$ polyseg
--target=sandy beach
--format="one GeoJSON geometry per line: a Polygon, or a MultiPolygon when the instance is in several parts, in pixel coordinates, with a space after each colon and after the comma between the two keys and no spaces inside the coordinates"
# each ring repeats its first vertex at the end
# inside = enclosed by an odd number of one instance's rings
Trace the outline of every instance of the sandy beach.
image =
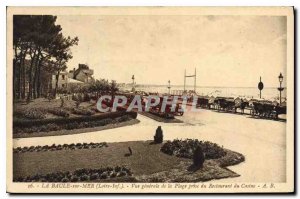
{"type": "Polygon", "coordinates": [[[17,147],[58,144],[63,144],[89,142],[119,142],[143,140],[151,140],[158,125],[162,126],[165,140],[171,140],[177,138],[192,138],[212,141],[228,149],[242,153],[246,158],[246,162],[228,168],[241,175],[240,177],[228,179],[222,179],[217,181],[224,182],[285,182],[286,178],[285,174],[286,152],[286,137],[285,133],[286,123],[283,122],[251,118],[249,115],[241,115],[224,113],[220,113],[215,111],[199,109],[199,112],[189,112],[178,118],[185,122],[170,124],[158,122],[144,116],[138,115],[140,123],[130,126],[81,134],[57,136],[13,139],[14,148],[17,147]]]}

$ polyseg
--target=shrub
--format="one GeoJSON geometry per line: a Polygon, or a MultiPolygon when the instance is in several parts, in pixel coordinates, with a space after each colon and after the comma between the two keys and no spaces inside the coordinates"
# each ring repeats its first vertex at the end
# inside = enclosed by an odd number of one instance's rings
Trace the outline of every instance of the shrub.
{"type": "Polygon", "coordinates": [[[169,155],[174,155],[178,157],[188,158],[192,159],[193,157],[193,153],[196,149],[199,145],[200,146],[204,154],[206,159],[217,159],[222,157],[226,155],[226,151],[223,148],[216,144],[208,141],[201,141],[189,139],[183,140],[179,140],[177,139],[172,141],[168,141],[161,147],[161,151],[169,155]]]}
{"type": "Polygon", "coordinates": [[[115,170],[116,168],[109,167],[105,168],[95,169],[89,169],[81,168],[83,169],[78,169],[73,172],[68,171],[64,172],[49,173],[45,175],[39,175],[39,174],[31,176],[23,177],[18,177],[13,179],[14,182],[64,182],[68,182],[89,181],[94,181],[100,179],[115,178],[119,177],[130,176],[132,175],[130,171],[131,170],[127,168],[122,166],[123,167],[118,167],[120,171],[116,173],[115,170]]]}
{"type": "Polygon", "coordinates": [[[29,109],[25,110],[23,115],[25,118],[32,119],[42,119],[46,118],[46,112],[43,110],[35,108],[31,108],[33,109],[29,109]]]}
{"type": "Polygon", "coordinates": [[[100,176],[100,179],[106,179],[108,176],[107,172],[103,172],[100,176]]]}
{"type": "Polygon", "coordinates": [[[63,125],[67,123],[74,122],[82,122],[99,121],[109,119],[111,120],[119,117],[127,115],[131,118],[136,118],[138,113],[134,112],[110,112],[108,113],[103,113],[99,115],[95,115],[88,117],[82,117],[62,118],[51,118],[34,120],[18,119],[14,119],[13,122],[13,127],[16,128],[21,128],[28,127],[45,125],[50,123],[54,123],[58,125],[63,125]]]}
{"type": "Polygon", "coordinates": [[[117,173],[113,171],[113,172],[110,173],[110,178],[115,178],[117,175],[117,173]]]}
{"type": "Polygon", "coordinates": [[[116,118],[116,122],[124,122],[130,120],[131,118],[129,115],[126,115],[116,118]]]}
{"type": "Polygon", "coordinates": [[[57,146],[54,144],[50,146],[47,145],[43,146],[35,146],[37,147],[32,146],[28,148],[29,147],[22,147],[24,148],[18,147],[13,149],[14,154],[15,153],[26,152],[31,152],[38,151],[36,152],[42,151],[46,151],[65,150],[84,149],[95,148],[108,147],[107,143],[106,142],[103,142],[99,143],[83,143],[85,144],[77,143],[76,145],[74,144],[69,144],[57,145],[57,146]]]}
{"type": "Polygon", "coordinates": [[[162,143],[163,141],[163,132],[160,125],[159,127],[158,125],[158,129],[157,127],[156,132],[154,138],[154,142],[157,143],[162,143]]]}
{"type": "Polygon", "coordinates": [[[51,124],[47,124],[46,127],[47,130],[45,131],[56,131],[61,129],[59,125],[58,127],[58,125],[54,123],[49,123],[51,124]]]}
{"type": "Polygon", "coordinates": [[[64,105],[65,101],[63,97],[61,97],[61,102],[60,106],[61,108],[65,106],[64,105]]]}
{"type": "Polygon", "coordinates": [[[126,172],[125,171],[121,171],[117,173],[116,177],[121,177],[126,176],[126,172]]]}
{"type": "Polygon", "coordinates": [[[88,109],[83,109],[75,108],[77,109],[73,109],[73,113],[75,114],[82,115],[90,116],[95,114],[95,111],[88,109]]]}
{"type": "Polygon", "coordinates": [[[83,102],[84,100],[86,102],[91,100],[91,98],[89,94],[85,93],[83,98],[83,102]]]}
{"type": "Polygon", "coordinates": [[[69,117],[69,114],[66,110],[58,108],[51,108],[53,109],[48,109],[48,112],[55,115],[65,117],[69,117]]]}
{"type": "Polygon", "coordinates": [[[72,130],[72,129],[76,129],[80,126],[79,125],[77,122],[74,122],[66,124],[65,129],[72,130]]]}
{"type": "MultiPolygon", "coordinates": [[[[117,172],[121,171],[121,167],[119,166],[117,166],[113,169],[117,172]]],[[[108,168],[108,170],[109,170],[109,169],[108,168]]]]}
{"type": "Polygon", "coordinates": [[[90,177],[90,180],[95,180],[99,178],[99,174],[97,173],[92,173],[90,177]]]}
{"type": "Polygon", "coordinates": [[[195,150],[193,156],[193,162],[196,167],[203,167],[203,162],[204,164],[205,159],[201,146],[198,145],[195,150]]]}
{"type": "Polygon", "coordinates": [[[63,178],[62,178],[61,182],[69,182],[69,179],[65,177],[63,178]]]}
{"type": "Polygon", "coordinates": [[[108,124],[113,124],[117,122],[124,122],[136,117],[136,113],[132,112],[114,112],[110,113],[85,117],[59,118],[52,118],[40,120],[22,120],[16,119],[13,123],[13,133],[16,134],[26,133],[41,132],[57,131],[58,130],[66,129],[70,130],[80,128],[86,128],[100,126],[104,126],[108,124]]]}
{"type": "Polygon", "coordinates": [[[80,181],[89,181],[90,177],[86,174],[85,174],[80,177],[80,181]]]}
{"type": "Polygon", "coordinates": [[[72,182],[76,182],[80,179],[75,175],[71,176],[70,182],[71,181],[72,182]]]}

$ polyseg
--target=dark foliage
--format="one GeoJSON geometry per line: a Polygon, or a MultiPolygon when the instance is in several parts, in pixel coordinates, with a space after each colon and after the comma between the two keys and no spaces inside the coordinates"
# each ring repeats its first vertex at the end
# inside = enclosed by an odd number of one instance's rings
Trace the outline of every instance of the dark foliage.
{"type": "Polygon", "coordinates": [[[35,152],[51,151],[62,150],[68,150],[85,149],[100,148],[104,147],[108,147],[107,143],[106,142],[96,143],[91,142],[90,144],[86,143],[80,144],[82,143],[72,144],[56,145],[54,144],[50,146],[46,145],[44,146],[40,146],[22,147],[24,148],[18,147],[13,149],[13,152],[16,153],[35,152]]]}
{"type": "Polygon", "coordinates": [[[162,143],[163,141],[163,132],[160,125],[159,127],[158,125],[158,129],[157,127],[156,132],[154,138],[154,142],[157,143],[162,143]]]}
{"type": "Polygon", "coordinates": [[[96,169],[84,169],[86,168],[76,170],[73,172],[62,172],[50,173],[45,175],[41,175],[37,174],[38,175],[23,177],[19,177],[12,180],[15,182],[81,182],[96,181],[100,181],[106,179],[125,177],[133,176],[132,175],[131,170],[123,166],[120,167],[118,166],[116,167],[111,167],[96,169]]]}
{"type": "Polygon", "coordinates": [[[18,127],[22,128],[36,126],[40,126],[48,124],[53,124],[59,125],[74,122],[85,122],[98,121],[104,119],[113,119],[126,115],[130,116],[130,117],[135,119],[137,117],[137,113],[135,112],[131,112],[119,111],[117,112],[113,112],[103,113],[99,115],[95,115],[83,117],[62,118],[54,118],[38,119],[34,120],[24,119],[17,119],[17,118],[13,120],[13,128],[18,127]]]}
{"type": "Polygon", "coordinates": [[[60,108],[50,108],[52,109],[48,109],[48,112],[55,115],[65,117],[69,117],[70,113],[69,115],[68,111],[65,110],[60,108]]]}
{"type": "Polygon", "coordinates": [[[198,145],[194,151],[193,156],[193,160],[194,166],[198,167],[202,167],[205,160],[204,154],[202,150],[201,146],[198,145]]]}
{"type": "Polygon", "coordinates": [[[42,119],[46,118],[46,111],[40,109],[32,108],[33,109],[28,110],[30,109],[23,111],[25,112],[21,112],[21,115],[26,118],[29,119],[42,119]]]}
{"type": "Polygon", "coordinates": [[[193,157],[193,153],[199,145],[201,148],[205,156],[205,159],[217,159],[222,157],[226,155],[226,153],[224,149],[218,145],[214,143],[207,141],[198,141],[196,138],[195,140],[191,139],[181,140],[176,139],[172,141],[168,141],[162,146],[161,151],[169,155],[174,155],[178,157],[190,158],[191,160],[193,157]]]}
{"type": "Polygon", "coordinates": [[[60,124],[52,123],[44,125],[34,126],[23,128],[19,127],[15,127],[13,131],[15,134],[24,133],[30,133],[43,132],[56,131],[65,129],[68,130],[84,128],[90,128],[94,127],[103,126],[116,123],[128,121],[133,118],[128,115],[124,115],[113,119],[109,118],[103,119],[101,119],[97,121],[82,121],[84,122],[77,121],[71,122],[67,122],[64,124],[60,124]]]}
{"type": "Polygon", "coordinates": [[[78,108],[74,109],[73,108],[73,113],[76,114],[81,115],[90,116],[95,114],[95,111],[87,109],[83,109],[78,108]]]}

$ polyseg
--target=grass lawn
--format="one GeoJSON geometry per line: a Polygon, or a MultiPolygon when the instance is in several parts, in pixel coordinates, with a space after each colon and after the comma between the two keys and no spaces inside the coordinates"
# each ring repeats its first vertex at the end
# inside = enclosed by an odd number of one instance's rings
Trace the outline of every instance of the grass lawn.
{"type": "Polygon", "coordinates": [[[80,168],[97,169],[101,167],[106,167],[125,166],[131,169],[133,176],[137,181],[144,182],[196,182],[222,178],[235,177],[240,176],[224,167],[244,161],[241,154],[226,150],[227,155],[219,159],[205,161],[203,168],[193,171],[192,166],[192,160],[168,155],[160,151],[161,144],[153,144],[149,141],[133,141],[131,142],[108,143],[108,147],[89,149],[67,150],[56,151],[36,152],[13,153],[13,177],[24,177],[37,174],[44,174],[62,171],[73,171],[80,168]],[[128,152],[128,147],[131,147],[133,154],[132,156],[125,156],[128,152]]]}

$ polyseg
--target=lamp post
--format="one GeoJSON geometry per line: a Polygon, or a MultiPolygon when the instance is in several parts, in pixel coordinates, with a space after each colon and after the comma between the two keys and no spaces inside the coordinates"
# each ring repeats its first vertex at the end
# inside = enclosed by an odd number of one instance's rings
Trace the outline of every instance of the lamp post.
{"type": "Polygon", "coordinates": [[[280,85],[278,89],[280,93],[280,98],[279,96],[280,100],[280,105],[282,103],[281,96],[281,92],[285,89],[282,87],[283,77],[281,72],[279,76],[278,76],[280,84],[280,85]]]}
{"type": "Polygon", "coordinates": [[[135,80],[134,82],[135,78],[133,74],[132,77],[132,92],[135,92],[135,80]]]}
{"type": "Polygon", "coordinates": [[[170,88],[171,88],[170,84],[170,80],[168,80],[168,87],[167,87],[169,91],[168,93],[170,96],[170,88]]]}

